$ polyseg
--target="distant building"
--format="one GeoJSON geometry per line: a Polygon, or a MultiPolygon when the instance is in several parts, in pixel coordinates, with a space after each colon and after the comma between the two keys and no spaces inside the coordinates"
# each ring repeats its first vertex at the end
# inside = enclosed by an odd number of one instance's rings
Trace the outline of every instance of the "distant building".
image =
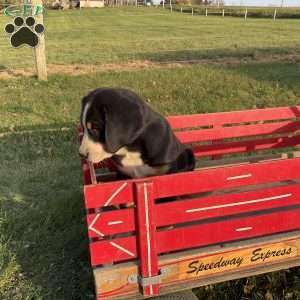
{"type": "Polygon", "coordinates": [[[95,7],[104,7],[105,3],[104,4],[104,0],[80,0],[80,8],[95,7]]]}
{"type": "Polygon", "coordinates": [[[62,9],[74,8],[97,7],[104,7],[104,0],[55,0],[52,4],[52,8],[55,9],[62,9]]]}

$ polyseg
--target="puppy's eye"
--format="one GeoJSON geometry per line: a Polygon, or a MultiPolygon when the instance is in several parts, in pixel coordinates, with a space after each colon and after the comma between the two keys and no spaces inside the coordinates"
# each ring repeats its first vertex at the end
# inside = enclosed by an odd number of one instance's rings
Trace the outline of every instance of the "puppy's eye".
{"type": "Polygon", "coordinates": [[[99,130],[100,129],[98,124],[93,123],[95,124],[93,124],[92,122],[91,129],[94,130],[99,130]]]}

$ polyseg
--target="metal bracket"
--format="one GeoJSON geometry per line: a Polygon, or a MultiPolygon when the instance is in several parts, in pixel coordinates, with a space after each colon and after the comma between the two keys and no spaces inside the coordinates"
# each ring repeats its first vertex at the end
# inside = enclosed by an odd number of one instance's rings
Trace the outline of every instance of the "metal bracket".
{"type": "Polygon", "coordinates": [[[169,272],[168,268],[162,268],[164,269],[160,269],[160,274],[155,276],[149,277],[141,277],[140,275],[136,274],[130,275],[128,278],[128,283],[132,284],[137,283],[141,286],[144,287],[161,283],[161,278],[169,272]]]}

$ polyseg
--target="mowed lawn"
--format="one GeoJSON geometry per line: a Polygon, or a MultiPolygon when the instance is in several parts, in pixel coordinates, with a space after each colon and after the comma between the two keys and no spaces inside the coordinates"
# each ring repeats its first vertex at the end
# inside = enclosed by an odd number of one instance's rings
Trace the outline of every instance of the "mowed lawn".
{"type": "MultiPolygon", "coordinates": [[[[208,53],[212,63],[184,65],[154,69],[109,71],[77,76],[51,75],[48,82],[39,82],[34,78],[19,78],[0,81],[0,300],[77,300],[94,299],[93,280],[88,257],[88,244],[82,195],[82,184],[76,132],[79,117],[81,97],[92,89],[101,86],[120,86],[133,89],[143,96],[153,108],[164,114],[181,114],[235,110],[300,104],[300,67],[298,54],[300,21],[282,20],[275,23],[269,20],[250,20],[246,23],[239,19],[203,18],[168,14],[162,10],[128,9],[106,9],[59,12],[50,12],[46,18],[48,62],[60,64],[83,63],[91,64],[113,62],[117,64],[127,59],[184,60],[197,59],[208,53]],[[259,61],[254,55],[252,64],[226,64],[227,56],[247,55],[254,51],[265,51],[266,61],[259,61]],[[268,56],[277,52],[278,60],[268,61],[268,56]],[[213,64],[217,57],[225,60],[222,64],[213,64]],[[170,49],[174,50],[172,56],[164,56],[170,49]],[[180,56],[183,53],[192,53],[197,56],[180,56]],[[290,53],[293,58],[279,58],[290,53]]],[[[300,299],[300,273],[297,268],[287,271],[225,283],[196,290],[200,299],[268,299],[300,299]]],[[[1,48],[8,41],[1,37],[0,65],[3,69],[21,64],[30,66],[29,62],[20,57],[33,50],[25,49],[14,50],[1,48]]],[[[8,20],[0,17],[1,26],[8,20]]]]}
{"type": "MultiPolygon", "coordinates": [[[[300,52],[300,37],[299,19],[280,19],[275,22],[271,19],[249,19],[245,22],[243,18],[192,16],[188,14],[172,13],[168,10],[152,8],[126,8],[122,9],[108,8],[104,10],[100,9],[60,11],[48,11],[45,17],[45,32],[48,64],[68,64],[75,63],[96,64],[137,60],[163,61],[192,60],[222,56],[236,57],[265,55],[270,54],[291,54],[300,52]]],[[[9,47],[9,41],[4,34],[0,38],[0,70],[13,67],[28,66],[33,65],[33,50],[26,48],[16,50],[9,47]]],[[[0,16],[0,28],[12,20],[8,17],[0,16]]]]}

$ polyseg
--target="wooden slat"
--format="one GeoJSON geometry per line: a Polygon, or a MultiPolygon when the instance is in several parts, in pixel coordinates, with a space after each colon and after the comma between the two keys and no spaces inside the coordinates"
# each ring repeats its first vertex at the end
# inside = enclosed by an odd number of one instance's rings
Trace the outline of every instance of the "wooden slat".
{"type": "Polygon", "coordinates": [[[156,205],[157,226],[164,226],[189,222],[197,220],[201,220],[229,215],[251,212],[285,206],[300,204],[300,184],[280,187],[270,188],[263,190],[244,192],[236,194],[228,194],[183,201],[182,200],[156,205]]]}
{"type": "Polygon", "coordinates": [[[288,119],[293,118],[300,117],[300,106],[294,106],[292,107],[285,107],[275,108],[259,109],[240,111],[227,112],[215,113],[199,114],[187,115],[175,116],[171,116],[167,118],[170,124],[174,129],[183,128],[189,128],[203,126],[208,126],[212,125],[216,126],[220,126],[224,124],[233,124],[249,122],[260,121],[265,121],[283,119],[288,119]]]}
{"type": "Polygon", "coordinates": [[[161,198],[209,191],[223,189],[233,188],[243,186],[273,182],[299,178],[300,158],[295,158],[291,159],[256,163],[249,165],[242,165],[219,168],[195,171],[182,174],[173,174],[151,178],[153,179],[155,191],[155,198],[161,198]]]}
{"type": "Polygon", "coordinates": [[[263,150],[279,148],[283,148],[297,146],[300,144],[300,136],[295,136],[293,137],[267,138],[268,139],[258,139],[250,141],[231,142],[218,144],[204,145],[197,145],[193,147],[194,154],[200,157],[205,156],[218,155],[238,153],[255,151],[259,150],[263,150]]]}
{"type": "Polygon", "coordinates": [[[92,185],[84,186],[85,205],[87,209],[95,208],[99,207],[115,205],[124,203],[133,202],[132,185],[132,181],[118,181],[116,182],[104,183],[96,185],[92,185]]]}
{"type": "Polygon", "coordinates": [[[90,244],[90,249],[91,265],[96,266],[102,264],[110,264],[114,262],[128,260],[136,258],[137,254],[136,243],[136,238],[132,236],[133,237],[120,238],[112,240],[107,240],[91,243],[90,244]]]}
{"type": "Polygon", "coordinates": [[[102,212],[97,214],[90,214],[87,216],[88,232],[90,238],[101,237],[115,234],[120,233],[130,232],[135,230],[135,217],[133,207],[128,209],[124,209],[106,212],[102,212]]]}
{"type": "MultiPolygon", "coordinates": [[[[156,226],[159,227],[211,218],[261,210],[293,205],[300,204],[300,184],[276,187],[266,189],[235,194],[228,194],[216,196],[204,197],[199,199],[185,200],[179,200],[155,205],[154,209],[156,226]]],[[[133,208],[88,215],[89,238],[91,238],[117,234],[119,233],[132,232],[136,230],[134,212],[133,208]],[[96,223],[92,221],[97,217],[96,223]],[[93,222],[93,228],[90,227],[93,222]],[[103,236],[99,235],[100,232],[103,236]]]]}
{"type": "Polygon", "coordinates": [[[209,129],[195,130],[180,132],[176,132],[175,134],[179,140],[183,143],[191,143],[207,141],[214,140],[234,138],[255,136],[260,135],[280,134],[287,133],[294,133],[300,131],[300,122],[280,122],[276,123],[259,124],[251,125],[246,125],[230,127],[222,127],[209,129]]]}
{"type": "Polygon", "coordinates": [[[280,212],[264,215],[240,218],[227,221],[208,224],[197,225],[186,228],[181,228],[159,232],[158,239],[158,252],[161,253],[185,249],[230,241],[238,240],[257,236],[261,236],[266,234],[270,234],[287,231],[300,228],[300,208],[288,211],[280,212]]]}
{"type": "MultiPolygon", "coordinates": [[[[197,225],[158,232],[157,249],[159,253],[163,253],[204,246],[255,237],[288,231],[295,230],[300,228],[300,209],[285,211],[256,216],[247,217],[208,224],[197,225]]],[[[93,266],[119,261],[136,258],[136,238],[133,236],[128,238],[116,239],[112,242],[123,247],[123,250],[119,250],[111,244],[111,241],[101,241],[90,244],[91,256],[91,261],[93,266]],[[131,256],[126,252],[131,251],[131,256]]]]}

